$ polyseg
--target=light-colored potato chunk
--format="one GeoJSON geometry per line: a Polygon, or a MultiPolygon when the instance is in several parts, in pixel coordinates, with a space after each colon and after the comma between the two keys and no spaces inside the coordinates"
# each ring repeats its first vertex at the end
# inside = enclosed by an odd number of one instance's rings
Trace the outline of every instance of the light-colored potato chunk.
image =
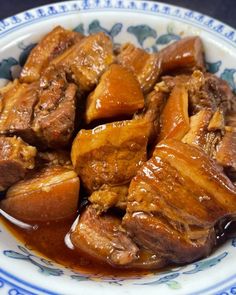
{"type": "Polygon", "coordinates": [[[91,192],[98,189],[104,184],[115,185],[127,184],[135,174],[137,170],[146,160],[146,149],[150,127],[148,121],[136,119],[138,120],[123,121],[101,125],[92,130],[81,130],[77,135],[73,143],[71,156],[73,165],[76,172],[77,172],[86,188],[91,192]]]}
{"type": "Polygon", "coordinates": [[[102,76],[100,82],[93,93],[90,94],[87,101],[87,106],[85,115],[86,117],[86,122],[89,123],[94,120],[99,119],[109,118],[127,115],[131,115],[135,112],[140,109],[144,106],[144,98],[140,86],[133,73],[127,69],[117,64],[113,64],[102,76]]]}
{"type": "Polygon", "coordinates": [[[1,203],[1,208],[9,214],[18,219],[22,220],[43,221],[56,220],[70,216],[76,213],[77,209],[80,184],[79,179],[73,170],[59,166],[52,167],[47,167],[27,177],[27,179],[21,181],[12,186],[7,192],[6,197],[1,203]]]}

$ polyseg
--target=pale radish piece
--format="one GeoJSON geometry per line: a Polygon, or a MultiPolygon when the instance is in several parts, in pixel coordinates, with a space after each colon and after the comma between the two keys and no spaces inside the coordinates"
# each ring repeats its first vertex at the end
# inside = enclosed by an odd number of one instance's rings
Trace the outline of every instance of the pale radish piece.
{"type": "Polygon", "coordinates": [[[160,140],[169,138],[180,139],[187,133],[190,127],[189,121],[188,108],[188,93],[186,89],[183,85],[176,85],[171,92],[163,111],[161,115],[161,125],[160,140]]]}
{"type": "Polygon", "coordinates": [[[80,183],[79,179],[73,170],[59,166],[52,167],[47,167],[31,175],[26,179],[19,182],[12,186],[7,192],[6,197],[1,203],[1,208],[9,214],[18,219],[23,220],[34,220],[43,221],[56,220],[70,216],[75,213],[76,214],[79,195],[80,183]]]}
{"type": "Polygon", "coordinates": [[[140,109],[144,107],[144,99],[139,83],[131,71],[121,66],[121,65],[114,64],[102,75],[100,82],[96,88],[95,91],[90,94],[87,101],[87,105],[85,115],[86,122],[89,123],[94,120],[99,119],[110,118],[127,115],[133,115],[133,113],[140,109]]]}

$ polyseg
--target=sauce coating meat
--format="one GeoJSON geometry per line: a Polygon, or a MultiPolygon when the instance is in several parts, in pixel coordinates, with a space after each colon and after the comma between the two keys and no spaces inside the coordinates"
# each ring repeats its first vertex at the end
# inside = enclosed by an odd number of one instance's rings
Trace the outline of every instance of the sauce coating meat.
{"type": "Polygon", "coordinates": [[[10,216],[34,226],[26,231],[14,227],[26,243],[37,249],[50,258],[75,269],[82,267],[89,273],[95,264],[106,273],[113,268],[120,274],[124,269],[132,272],[137,268],[142,274],[151,269],[157,269],[171,265],[188,263],[209,255],[217,245],[225,224],[236,218],[236,111],[235,96],[226,82],[207,72],[205,67],[203,45],[199,37],[187,37],[171,44],[157,53],[149,53],[128,43],[115,49],[108,35],[102,32],[86,36],[57,26],[43,38],[32,50],[23,68],[19,78],[0,89],[0,191],[6,195],[0,202],[0,208],[5,217],[10,216]]]}

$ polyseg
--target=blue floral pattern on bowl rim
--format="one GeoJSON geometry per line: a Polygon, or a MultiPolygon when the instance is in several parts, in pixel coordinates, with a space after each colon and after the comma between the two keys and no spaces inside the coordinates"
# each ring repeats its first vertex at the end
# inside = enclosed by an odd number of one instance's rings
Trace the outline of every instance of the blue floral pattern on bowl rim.
{"type": "MultiPolygon", "coordinates": [[[[75,13],[79,11],[97,11],[101,10],[114,11],[139,11],[146,14],[153,14],[159,16],[167,16],[168,18],[192,24],[212,33],[216,35],[231,45],[236,48],[236,34],[235,30],[222,23],[209,17],[196,12],[173,6],[156,2],[121,0],[94,0],[90,1],[72,1],[53,4],[30,10],[0,21],[0,39],[12,32],[30,24],[35,23],[52,18],[75,13]]],[[[181,285],[178,280],[182,276],[192,275],[209,269],[219,264],[226,258],[229,253],[226,250],[210,257],[194,263],[188,266],[176,268],[150,275],[146,277],[138,277],[130,279],[130,284],[136,286],[155,285],[155,286],[163,284],[174,290],[180,289],[181,285]]],[[[9,258],[9,262],[15,260],[21,260],[31,264],[43,275],[52,276],[69,276],[72,280],[80,282],[87,281],[97,281],[101,280],[100,274],[86,275],[70,271],[65,272],[54,263],[38,256],[24,245],[18,245],[18,251],[8,249],[3,251],[3,255],[9,258]]],[[[159,35],[156,29],[148,25],[141,24],[139,25],[131,25],[126,28],[127,32],[135,37],[139,46],[151,52],[157,52],[162,46],[174,41],[178,40],[182,37],[175,32],[173,27],[169,26],[164,34],[159,35]],[[152,38],[152,42],[151,46],[145,47],[145,39],[152,38]]],[[[5,292],[10,295],[45,294],[57,294],[51,291],[29,283],[13,275],[2,269],[0,264],[0,293],[5,292]]],[[[14,71],[22,67],[29,53],[36,44],[32,43],[27,44],[21,43],[17,45],[21,51],[19,58],[10,57],[0,61],[0,79],[11,80],[15,77],[14,71]]],[[[109,28],[103,26],[96,18],[86,26],[81,21],[73,30],[85,33],[94,33],[100,31],[104,31],[116,42],[115,38],[124,30],[122,22],[118,22],[109,28]]],[[[214,292],[218,294],[236,294],[236,271],[235,274],[198,292],[191,292],[191,294],[208,294],[214,292]]],[[[234,75],[236,70],[229,68],[222,68],[222,60],[207,63],[208,71],[218,74],[227,81],[235,92],[236,86],[234,75]]],[[[117,286],[123,286],[124,282],[129,281],[124,279],[119,279],[115,278],[103,278],[102,281],[107,284],[117,286]]],[[[236,237],[228,242],[232,248],[236,248],[236,237]]],[[[0,227],[0,241],[2,231],[0,227]]]]}

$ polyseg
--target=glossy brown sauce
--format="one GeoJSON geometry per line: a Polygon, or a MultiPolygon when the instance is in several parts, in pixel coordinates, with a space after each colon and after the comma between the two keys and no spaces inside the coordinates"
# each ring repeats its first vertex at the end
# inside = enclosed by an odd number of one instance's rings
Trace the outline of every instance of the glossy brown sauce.
{"type": "MultiPolygon", "coordinates": [[[[69,248],[65,242],[65,237],[70,230],[72,225],[76,218],[76,215],[64,220],[49,222],[29,222],[27,223],[33,227],[30,229],[24,229],[10,222],[0,215],[0,222],[4,224],[7,229],[29,249],[36,251],[41,255],[65,267],[67,267],[82,274],[87,275],[102,277],[132,278],[143,276],[148,274],[152,271],[142,270],[137,270],[113,268],[107,264],[102,264],[89,258],[87,254],[81,253],[74,249],[69,248]]],[[[226,239],[236,237],[236,221],[230,221],[225,223],[223,232],[218,237],[218,245],[221,245],[226,239]]]]}
{"type": "Polygon", "coordinates": [[[0,222],[4,224],[7,229],[28,248],[38,252],[46,258],[78,272],[89,275],[109,277],[117,277],[121,278],[126,277],[133,277],[145,275],[149,273],[148,271],[124,269],[117,269],[105,264],[101,264],[91,259],[85,254],[79,253],[77,250],[71,249],[65,244],[65,236],[70,230],[71,226],[75,219],[75,216],[70,218],[55,222],[39,223],[41,222],[27,222],[34,227],[28,230],[23,229],[0,216],[0,222]]]}

